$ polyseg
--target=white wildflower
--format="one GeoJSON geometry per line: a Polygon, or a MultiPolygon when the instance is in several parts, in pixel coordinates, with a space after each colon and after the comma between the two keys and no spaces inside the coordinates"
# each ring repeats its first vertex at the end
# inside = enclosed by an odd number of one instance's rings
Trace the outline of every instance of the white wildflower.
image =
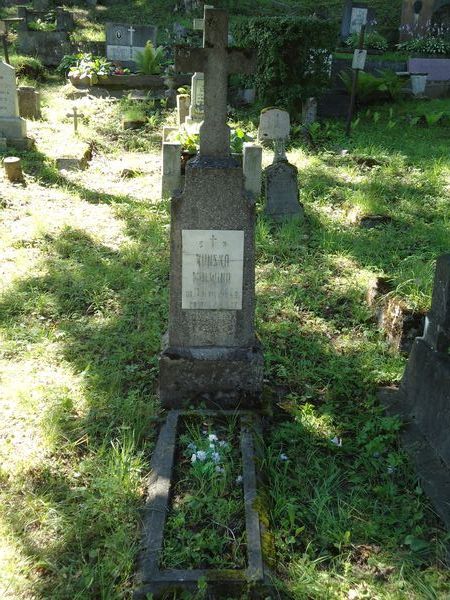
{"type": "Polygon", "coordinates": [[[212,442],[209,446],[209,448],[214,450],[215,448],[215,446],[212,442]]]}
{"type": "Polygon", "coordinates": [[[286,454],[282,453],[279,455],[279,459],[282,461],[286,461],[288,460],[288,456],[286,454]]]}
{"type": "Polygon", "coordinates": [[[190,442],[187,447],[191,450],[196,451],[196,445],[192,442],[190,442]]]}
{"type": "Polygon", "coordinates": [[[214,452],[212,455],[212,458],[215,463],[221,462],[220,461],[221,458],[219,453],[218,452],[214,452]]]}
{"type": "Polygon", "coordinates": [[[199,450],[197,453],[197,458],[199,461],[203,461],[205,460],[207,456],[205,451],[199,450]]]}
{"type": "Polygon", "coordinates": [[[192,454],[191,458],[191,462],[193,463],[197,461],[197,456],[195,452],[194,454],[192,454]]]}
{"type": "Polygon", "coordinates": [[[216,434],[210,434],[208,437],[209,441],[212,442],[218,441],[218,438],[216,434]]]}
{"type": "Polygon", "coordinates": [[[235,482],[238,486],[239,485],[242,483],[243,479],[242,475],[240,475],[236,477],[235,482]]]}
{"type": "Polygon", "coordinates": [[[228,447],[228,443],[226,441],[222,440],[220,441],[219,442],[219,446],[222,447],[228,447]]]}
{"type": "Polygon", "coordinates": [[[225,467],[217,466],[215,467],[215,471],[219,473],[223,473],[225,469],[223,468],[225,467]]]}
{"type": "Polygon", "coordinates": [[[336,436],[334,438],[330,440],[332,444],[337,445],[335,446],[341,447],[342,445],[342,439],[340,437],[336,436]]]}

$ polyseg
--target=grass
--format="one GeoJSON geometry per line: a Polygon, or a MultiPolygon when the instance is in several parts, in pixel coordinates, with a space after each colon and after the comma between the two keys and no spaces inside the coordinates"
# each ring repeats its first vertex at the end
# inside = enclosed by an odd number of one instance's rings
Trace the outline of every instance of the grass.
{"type": "Polygon", "coordinates": [[[242,484],[242,464],[240,454],[240,436],[239,419],[235,417],[224,422],[216,422],[212,419],[189,419],[184,424],[184,429],[179,436],[171,504],[166,523],[162,561],[162,568],[191,569],[207,568],[222,569],[244,569],[246,565],[245,522],[244,502],[242,484]]]}
{"type": "MultiPolygon", "coordinates": [[[[399,444],[399,421],[385,417],[375,397],[378,385],[398,383],[406,360],[388,346],[364,298],[369,284],[377,276],[386,277],[409,308],[429,309],[434,260],[448,249],[450,174],[448,125],[411,125],[410,117],[427,111],[450,112],[450,100],[383,107],[362,116],[349,142],[343,135],[343,125],[323,126],[314,150],[294,139],[288,156],[299,168],[300,193],[306,212],[306,222],[272,226],[259,214],[257,229],[257,328],[265,349],[267,392],[275,400],[273,418],[267,421],[263,467],[267,485],[259,500],[261,515],[273,532],[264,539],[265,552],[272,565],[279,595],[291,599],[315,598],[445,599],[450,593],[450,580],[444,561],[448,536],[431,508],[399,444]],[[390,214],[392,223],[369,231],[358,226],[361,215],[390,214]]],[[[2,267],[0,378],[1,382],[1,555],[0,596],[7,598],[130,599],[140,528],[140,516],[159,413],[156,391],[158,352],[167,321],[169,257],[168,242],[168,203],[157,200],[158,150],[138,132],[120,132],[116,123],[122,108],[119,103],[97,100],[86,103],[81,138],[97,140],[98,153],[89,172],[59,175],[51,158],[39,148],[40,139],[50,139],[68,108],[57,84],[43,86],[48,122],[30,124],[38,139],[38,151],[22,153],[27,183],[23,188],[2,182],[0,251],[2,267]],[[149,171],[125,181],[120,175],[125,160],[134,159],[149,171]]],[[[238,124],[251,128],[243,113],[238,124]]],[[[168,557],[176,561],[181,545],[168,557]]]]}

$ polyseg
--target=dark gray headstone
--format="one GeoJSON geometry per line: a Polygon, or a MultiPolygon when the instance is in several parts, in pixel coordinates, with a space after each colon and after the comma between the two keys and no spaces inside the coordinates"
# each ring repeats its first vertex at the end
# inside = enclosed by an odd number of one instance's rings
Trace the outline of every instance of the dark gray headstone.
{"type": "Polygon", "coordinates": [[[254,244],[255,208],[253,198],[245,192],[243,170],[230,156],[230,136],[227,124],[227,81],[230,72],[250,72],[254,66],[253,52],[230,49],[227,44],[228,20],[226,11],[205,8],[204,48],[176,48],[176,71],[204,73],[204,120],[200,130],[200,155],[187,164],[184,191],[173,197],[171,205],[171,257],[169,327],[164,349],[160,359],[160,398],[163,406],[175,408],[203,404],[213,408],[232,408],[258,405],[261,397],[263,358],[254,330],[255,288],[255,267],[254,244]]]}
{"type": "Polygon", "coordinates": [[[264,209],[265,214],[273,220],[280,221],[296,216],[302,216],[304,211],[299,201],[298,180],[298,171],[296,167],[286,161],[281,161],[272,164],[265,169],[265,191],[266,201],[264,209]]]}
{"type": "Polygon", "coordinates": [[[450,438],[450,354],[450,254],[440,256],[437,262],[431,310],[427,317],[424,337],[416,337],[399,391],[391,400],[388,395],[385,401],[390,413],[399,413],[406,422],[404,437],[407,450],[412,456],[419,474],[440,515],[450,528],[450,438]]]}
{"type": "Polygon", "coordinates": [[[106,23],[106,45],[107,57],[109,60],[119,62],[126,66],[133,66],[137,52],[142,52],[145,48],[147,41],[151,41],[156,47],[157,35],[157,27],[145,25],[134,25],[114,23],[106,23]]]}

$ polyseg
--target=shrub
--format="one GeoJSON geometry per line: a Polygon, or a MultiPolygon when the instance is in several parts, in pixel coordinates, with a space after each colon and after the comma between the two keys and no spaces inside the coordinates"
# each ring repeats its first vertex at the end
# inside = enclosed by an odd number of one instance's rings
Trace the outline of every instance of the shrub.
{"type": "Polygon", "coordinates": [[[32,79],[39,80],[45,79],[45,68],[41,61],[37,58],[32,57],[28,56],[16,55],[17,56],[12,56],[10,60],[12,65],[16,71],[16,75],[20,77],[28,77],[32,79]]]}
{"type": "Polygon", "coordinates": [[[162,45],[155,49],[151,41],[147,41],[146,45],[143,51],[140,51],[136,53],[135,61],[137,66],[138,73],[149,75],[155,75],[161,73],[161,64],[164,58],[164,50],[162,45]]]}
{"type": "MultiPolygon", "coordinates": [[[[366,33],[365,38],[365,44],[364,42],[365,48],[379,51],[384,52],[388,49],[388,43],[386,39],[382,35],[375,31],[366,33]]],[[[345,43],[350,48],[354,49],[358,48],[359,44],[359,37],[360,37],[358,33],[354,33],[348,37],[345,43]]]]}
{"type": "MultiPolygon", "coordinates": [[[[356,94],[358,99],[362,104],[367,104],[385,99],[396,100],[400,97],[402,88],[404,87],[404,81],[391,71],[378,71],[379,77],[363,71],[359,72],[356,94]]],[[[339,76],[345,86],[348,93],[351,92],[353,79],[351,71],[342,71],[339,76]]]]}
{"type": "Polygon", "coordinates": [[[318,93],[328,85],[330,76],[331,62],[331,54],[335,46],[338,28],[336,23],[315,18],[279,17],[260,18],[239,21],[233,28],[237,46],[256,48],[258,55],[257,70],[255,75],[243,78],[245,87],[256,87],[259,97],[265,104],[285,107],[293,113],[300,113],[303,100],[318,93]]]}
{"type": "Polygon", "coordinates": [[[399,50],[418,54],[436,56],[436,55],[441,56],[450,55],[450,42],[442,37],[434,36],[428,36],[409,40],[396,45],[399,50]]]}

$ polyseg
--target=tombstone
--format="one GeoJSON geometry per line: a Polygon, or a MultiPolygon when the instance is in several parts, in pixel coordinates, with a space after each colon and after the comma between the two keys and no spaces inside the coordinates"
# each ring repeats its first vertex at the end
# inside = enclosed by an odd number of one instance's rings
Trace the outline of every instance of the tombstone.
{"type": "Polygon", "coordinates": [[[260,140],[274,142],[274,163],[264,170],[265,190],[265,203],[264,212],[271,220],[282,221],[297,216],[303,216],[303,208],[299,201],[298,180],[297,181],[298,171],[296,167],[288,162],[285,152],[285,143],[289,136],[290,130],[290,122],[289,113],[280,109],[272,108],[261,112],[258,136],[260,140]]]}
{"type": "Polygon", "coordinates": [[[15,70],[12,66],[0,61],[0,137],[6,138],[9,145],[13,145],[20,148],[24,148],[28,147],[26,133],[26,121],[19,116],[19,109],[18,96],[16,86],[16,79],[15,70]]]}
{"type": "Polygon", "coordinates": [[[177,94],[177,124],[179,128],[184,124],[186,120],[189,115],[190,105],[190,96],[187,94],[177,94]]]}
{"type": "Polygon", "coordinates": [[[374,12],[369,9],[366,2],[356,2],[352,0],[347,0],[345,4],[343,17],[341,27],[341,36],[344,40],[350,35],[354,33],[359,33],[363,24],[365,24],[374,17],[374,12]]]}
{"type": "Polygon", "coordinates": [[[318,105],[316,97],[310,97],[305,100],[302,107],[302,124],[306,126],[310,125],[317,120],[317,115],[318,105]]]}
{"type": "Polygon", "coordinates": [[[185,120],[186,126],[190,131],[197,132],[204,117],[204,74],[195,72],[192,78],[191,85],[191,100],[189,109],[189,113],[185,120]]]}
{"type": "Polygon", "coordinates": [[[450,528],[450,438],[449,433],[450,427],[450,254],[440,256],[437,262],[433,292],[431,310],[427,315],[424,335],[415,340],[399,390],[385,390],[380,394],[390,414],[400,414],[406,425],[403,440],[412,458],[425,489],[432,499],[438,512],[450,528]]]}
{"type": "Polygon", "coordinates": [[[115,23],[106,23],[106,52],[108,60],[120,62],[124,66],[133,68],[135,65],[136,53],[144,51],[147,41],[151,41],[156,47],[157,31],[157,27],[145,25],[140,26],[115,23]]]}
{"type": "Polygon", "coordinates": [[[19,111],[20,117],[27,119],[41,119],[40,94],[33,86],[20,86],[18,89],[18,93],[19,111]]]}
{"type": "Polygon", "coordinates": [[[171,199],[171,240],[169,325],[159,363],[160,375],[159,389],[161,402],[164,407],[203,406],[218,409],[260,406],[263,378],[263,356],[254,329],[255,293],[255,253],[254,248],[255,208],[254,199],[245,191],[243,171],[230,155],[230,130],[227,124],[227,97],[228,77],[230,73],[251,73],[255,70],[256,52],[227,47],[228,17],[226,11],[206,8],[203,48],[176,47],[175,70],[185,73],[194,72],[204,73],[204,120],[200,128],[200,150],[198,155],[187,163],[184,190],[171,199]]]}

